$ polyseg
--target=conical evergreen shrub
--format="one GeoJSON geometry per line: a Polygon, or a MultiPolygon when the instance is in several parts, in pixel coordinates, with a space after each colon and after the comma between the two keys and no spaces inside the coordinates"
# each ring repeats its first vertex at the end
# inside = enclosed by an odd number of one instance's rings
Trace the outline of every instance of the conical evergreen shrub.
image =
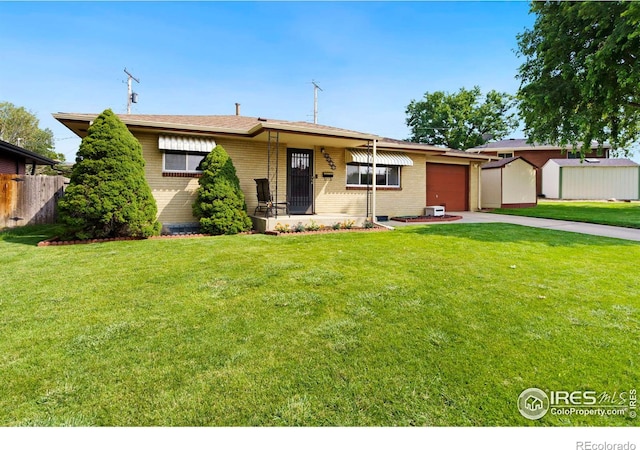
{"type": "Polygon", "coordinates": [[[157,206],[145,177],[141,143],[129,132],[126,125],[108,108],[94,120],[80,146],[73,169],[68,188],[58,204],[59,221],[67,227],[67,238],[76,239],[122,237],[147,237],[159,234],[161,226],[156,218],[157,206]]]}
{"type": "Polygon", "coordinates": [[[202,176],[199,180],[199,186],[193,208],[194,215],[199,219],[201,231],[212,235],[235,234],[252,229],[252,223],[246,212],[246,204],[234,166],[230,157],[222,146],[218,145],[205,157],[201,164],[202,176]]]}

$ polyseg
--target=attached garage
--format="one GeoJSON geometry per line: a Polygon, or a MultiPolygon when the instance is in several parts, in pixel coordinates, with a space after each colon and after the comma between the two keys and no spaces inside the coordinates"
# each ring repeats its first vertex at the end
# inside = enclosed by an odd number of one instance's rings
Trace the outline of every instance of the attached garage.
{"type": "Polygon", "coordinates": [[[638,200],[640,196],[640,165],[628,159],[605,159],[587,158],[583,161],[576,159],[551,159],[542,167],[542,192],[546,198],[556,199],[591,200],[604,200],[612,198],[623,200],[638,200]]]}
{"type": "Polygon", "coordinates": [[[486,164],[482,168],[481,180],[482,208],[507,208],[530,207],[537,205],[536,178],[537,168],[523,157],[510,157],[486,164]]]}
{"type": "Polygon", "coordinates": [[[465,211],[469,209],[469,166],[465,165],[426,163],[426,184],[427,206],[444,206],[446,211],[465,211]]]}

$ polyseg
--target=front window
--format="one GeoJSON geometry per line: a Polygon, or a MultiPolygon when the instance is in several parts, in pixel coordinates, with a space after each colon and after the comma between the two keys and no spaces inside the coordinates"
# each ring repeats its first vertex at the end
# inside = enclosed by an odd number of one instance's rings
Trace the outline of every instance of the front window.
{"type": "Polygon", "coordinates": [[[201,171],[200,164],[206,155],[202,153],[166,152],[163,159],[163,171],[168,172],[181,172],[200,173],[201,171]]]}
{"type": "Polygon", "coordinates": [[[503,159],[505,158],[509,158],[513,157],[513,153],[511,152],[507,152],[503,153],[498,153],[497,155],[498,157],[503,159]]]}
{"type": "MultiPolygon", "coordinates": [[[[347,164],[347,186],[367,186],[372,184],[372,166],[364,164],[347,164]]],[[[400,166],[376,166],[376,186],[400,187],[400,166]]]]}

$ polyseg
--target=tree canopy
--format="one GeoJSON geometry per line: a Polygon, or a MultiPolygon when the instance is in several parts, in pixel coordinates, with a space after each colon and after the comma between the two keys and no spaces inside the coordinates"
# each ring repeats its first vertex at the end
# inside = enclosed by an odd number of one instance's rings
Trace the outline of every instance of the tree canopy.
{"type": "Polygon", "coordinates": [[[91,238],[131,237],[147,237],[159,234],[161,225],[156,220],[157,206],[145,177],[141,143],[129,132],[126,125],[108,108],[94,120],[80,146],[71,176],[69,185],[58,204],[59,218],[60,222],[66,225],[68,238],[86,239],[91,238]]]}
{"type": "Polygon", "coordinates": [[[632,2],[532,2],[530,11],[537,16],[533,28],[518,35],[518,54],[527,58],[517,73],[521,83],[518,94],[520,113],[525,123],[525,132],[530,140],[572,146],[583,153],[588,152],[592,141],[608,142],[614,150],[621,148],[628,152],[628,146],[638,140],[640,129],[640,12],[640,3],[632,2]]]}
{"type": "Polygon", "coordinates": [[[203,232],[216,235],[227,234],[235,234],[252,229],[252,223],[247,214],[245,199],[232,161],[227,152],[221,145],[217,145],[203,160],[200,165],[203,172],[202,176],[199,180],[199,187],[197,191],[197,197],[193,205],[194,215],[199,219],[200,227],[203,232]]]}
{"type": "Polygon", "coordinates": [[[0,139],[51,159],[61,161],[65,160],[64,154],[54,152],[54,141],[53,132],[48,128],[43,129],[39,128],[39,121],[35,115],[23,107],[17,107],[13,104],[8,102],[0,102],[0,139]]]}
{"type": "Polygon", "coordinates": [[[500,139],[512,132],[518,125],[515,112],[510,112],[513,106],[514,96],[492,90],[483,99],[480,87],[476,86],[470,90],[462,88],[454,94],[438,91],[431,93],[425,93],[423,99],[418,101],[412,100],[406,110],[407,117],[406,122],[412,131],[409,141],[434,145],[442,145],[450,148],[463,150],[484,144],[489,138],[500,139]]]}

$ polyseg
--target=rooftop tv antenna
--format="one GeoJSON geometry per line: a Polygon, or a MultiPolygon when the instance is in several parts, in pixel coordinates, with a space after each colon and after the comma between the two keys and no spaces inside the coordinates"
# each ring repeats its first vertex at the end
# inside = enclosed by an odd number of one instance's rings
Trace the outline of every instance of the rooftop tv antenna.
{"type": "Polygon", "coordinates": [[[127,110],[127,114],[131,113],[131,103],[137,103],[138,98],[138,94],[132,91],[132,80],[137,81],[135,82],[140,83],[139,79],[135,78],[125,67],[124,71],[128,77],[127,83],[128,87],[127,110]]]}
{"type": "Polygon", "coordinates": [[[317,122],[318,112],[318,90],[322,91],[322,90],[314,80],[312,80],[312,83],[314,87],[314,119],[313,123],[315,124],[319,123],[317,122]]]}

